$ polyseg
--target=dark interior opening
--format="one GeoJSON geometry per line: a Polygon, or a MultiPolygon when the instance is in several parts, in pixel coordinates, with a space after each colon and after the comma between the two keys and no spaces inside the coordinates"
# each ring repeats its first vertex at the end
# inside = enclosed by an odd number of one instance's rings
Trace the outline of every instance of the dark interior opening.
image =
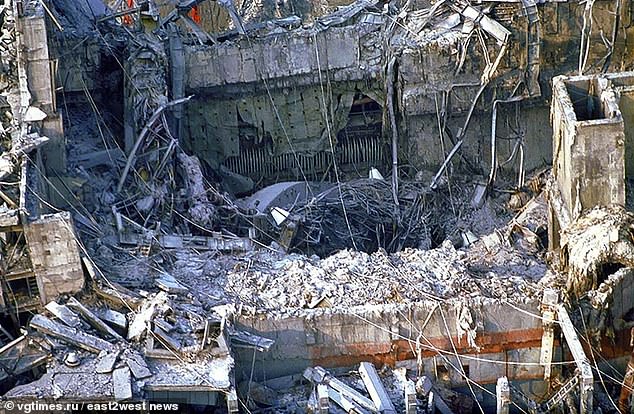
{"type": "Polygon", "coordinates": [[[609,262],[607,263],[602,263],[599,267],[597,273],[597,284],[599,285],[605,281],[611,275],[615,273],[619,270],[625,266],[620,263],[615,263],[609,262]]]}
{"type": "Polygon", "coordinates": [[[566,87],[574,108],[577,120],[578,121],[584,121],[601,119],[605,118],[599,96],[598,97],[599,92],[593,82],[580,82],[576,84],[566,83],[566,87]]]}

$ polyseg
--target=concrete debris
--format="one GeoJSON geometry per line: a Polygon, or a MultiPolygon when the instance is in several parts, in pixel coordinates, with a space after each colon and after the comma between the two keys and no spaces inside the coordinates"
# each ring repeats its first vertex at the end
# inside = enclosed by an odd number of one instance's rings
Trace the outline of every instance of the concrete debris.
{"type": "Polygon", "coordinates": [[[112,373],[113,389],[114,397],[115,401],[122,401],[126,400],[131,399],[133,395],[132,393],[131,376],[130,369],[126,367],[115,369],[112,373]]]}
{"type": "Polygon", "coordinates": [[[113,370],[120,353],[119,349],[114,352],[109,353],[104,351],[99,354],[99,357],[96,365],[95,372],[100,373],[111,373],[113,370]]]}
{"type": "MultiPolygon", "coordinates": [[[[112,328],[104,329],[104,322],[94,320],[96,316],[86,306],[71,296],[66,305],[47,306],[58,314],[68,306],[74,309],[93,326],[94,334],[66,327],[40,315],[34,315],[29,325],[50,340],[61,340],[65,345],[57,345],[39,358],[52,358],[55,363],[48,367],[47,373],[36,382],[14,389],[11,398],[26,398],[34,392],[46,398],[79,398],[100,395],[97,400],[112,398],[116,401],[138,398],[153,392],[179,392],[190,387],[205,392],[226,392],[231,384],[230,379],[233,361],[222,330],[216,330],[217,324],[207,328],[198,328],[194,312],[201,312],[196,307],[186,303],[173,303],[163,292],[145,301],[129,328],[136,331],[135,322],[143,321],[149,327],[156,321],[154,332],[161,329],[157,325],[170,326],[167,322],[159,322],[159,313],[172,321],[170,332],[173,347],[165,340],[167,333],[160,337],[160,348],[166,345],[175,358],[168,361],[155,359],[155,355],[147,352],[150,337],[145,338],[145,344],[128,343],[120,337],[115,346],[97,336],[113,336],[112,328]],[[198,346],[204,333],[209,339],[208,343],[225,348],[223,353],[219,353],[211,346],[198,346]],[[100,384],[95,390],[87,393],[82,388],[96,382],[100,384]],[[83,384],[78,382],[84,381],[91,372],[91,380],[83,384]],[[69,379],[67,383],[58,382],[58,377],[69,379]],[[71,364],[69,358],[71,354],[75,355],[71,364]],[[190,361],[179,367],[180,361],[190,361]],[[67,370],[76,367],[78,371],[67,370]]],[[[32,361],[28,356],[21,363],[32,361]]],[[[141,337],[132,335],[138,341],[141,337]]],[[[34,360],[32,364],[42,363],[34,360]]]]}
{"type": "Polygon", "coordinates": [[[125,341],[123,337],[116,332],[106,324],[91,311],[85,307],[78,301],[72,297],[68,300],[67,304],[69,307],[77,312],[93,327],[99,331],[117,340],[121,341],[125,341]]]}
{"type": "Polygon", "coordinates": [[[597,207],[589,211],[571,224],[562,232],[561,241],[561,265],[568,273],[567,286],[568,292],[579,298],[588,291],[597,289],[602,280],[621,267],[634,267],[634,244],[632,236],[634,227],[634,216],[623,208],[618,206],[605,208],[597,207]]]}
{"type": "MultiPolygon", "coordinates": [[[[366,304],[395,303],[428,299],[432,297],[451,298],[483,296],[498,298],[513,298],[518,301],[537,295],[540,290],[540,283],[531,281],[531,274],[540,270],[531,268],[531,261],[521,260],[522,265],[513,270],[512,262],[504,266],[489,268],[484,279],[468,270],[470,265],[480,263],[476,254],[457,250],[447,240],[442,246],[428,251],[409,249],[391,255],[382,250],[371,254],[344,250],[324,259],[308,258],[297,255],[282,256],[268,252],[253,254],[235,262],[239,269],[226,271],[224,286],[213,286],[219,281],[215,277],[205,293],[221,297],[234,296],[241,302],[272,313],[278,313],[295,308],[308,308],[313,300],[326,298],[333,307],[346,307],[366,304]]],[[[181,268],[172,272],[177,278],[186,277],[188,281],[198,272],[193,267],[181,268]]],[[[181,267],[189,259],[199,260],[190,254],[180,255],[181,259],[174,264],[181,267]]],[[[223,267],[222,260],[212,259],[211,263],[207,262],[206,268],[223,267]]]]}
{"type": "Polygon", "coordinates": [[[79,317],[72,311],[67,307],[59,304],[54,301],[48,303],[45,307],[50,313],[63,322],[68,326],[72,328],[82,328],[82,323],[79,317]]]}
{"type": "Polygon", "coordinates": [[[41,332],[59,339],[67,343],[97,354],[103,351],[113,351],[115,346],[97,337],[72,328],[65,327],[41,315],[35,315],[30,321],[29,326],[41,332]]]}
{"type": "Polygon", "coordinates": [[[368,391],[375,405],[379,412],[396,414],[396,412],[394,407],[382,384],[373,364],[366,362],[362,362],[359,367],[359,372],[368,391]]]}

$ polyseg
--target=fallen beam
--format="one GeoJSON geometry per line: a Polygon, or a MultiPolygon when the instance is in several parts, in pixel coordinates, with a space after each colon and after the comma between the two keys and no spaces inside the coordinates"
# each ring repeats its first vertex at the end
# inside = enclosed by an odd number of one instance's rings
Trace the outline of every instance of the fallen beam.
{"type": "Polygon", "coordinates": [[[54,301],[48,303],[45,307],[51,314],[63,322],[63,323],[72,328],[81,328],[82,324],[80,318],[72,311],[65,305],[61,305],[54,301]]]}
{"type": "Polygon", "coordinates": [[[78,301],[72,297],[68,300],[67,304],[70,308],[76,311],[92,326],[99,331],[108,335],[116,339],[121,341],[125,341],[125,339],[104,322],[91,311],[85,307],[78,301]]]}
{"type": "Polygon", "coordinates": [[[361,362],[359,368],[359,372],[364,383],[377,409],[381,412],[389,414],[397,414],[393,404],[388,395],[379,377],[373,364],[366,362],[361,362]]]}
{"type": "Polygon", "coordinates": [[[353,414],[365,414],[368,412],[356,404],[344,394],[330,387],[327,387],[329,398],[342,408],[346,413],[353,414]]]}
{"type": "Polygon", "coordinates": [[[342,382],[327,372],[324,368],[318,366],[313,368],[307,368],[304,372],[304,377],[315,384],[325,384],[346,398],[352,400],[360,406],[372,412],[378,412],[378,411],[372,400],[369,399],[361,394],[356,390],[342,382]]]}
{"type": "MultiPolygon", "coordinates": [[[[253,242],[247,238],[229,238],[196,236],[169,235],[157,235],[153,240],[153,244],[165,249],[184,249],[189,248],[199,250],[240,251],[249,251],[253,249],[253,242]]],[[[119,236],[119,241],[121,244],[137,246],[145,244],[145,238],[139,234],[122,232],[119,236]]]]}
{"type": "Polygon", "coordinates": [[[246,331],[230,331],[229,334],[230,339],[234,347],[239,347],[250,348],[255,349],[260,352],[269,351],[275,342],[275,341],[270,339],[253,334],[246,331]]]}
{"type": "Polygon", "coordinates": [[[102,312],[99,316],[103,321],[108,323],[118,329],[125,330],[127,326],[127,320],[125,315],[119,312],[115,311],[111,309],[107,309],[102,312]]]}
{"type": "Polygon", "coordinates": [[[28,326],[45,334],[52,336],[72,345],[97,354],[103,351],[112,352],[116,349],[113,344],[101,339],[77,330],[78,329],[69,328],[51,320],[45,316],[37,314],[31,320],[28,326]]]}

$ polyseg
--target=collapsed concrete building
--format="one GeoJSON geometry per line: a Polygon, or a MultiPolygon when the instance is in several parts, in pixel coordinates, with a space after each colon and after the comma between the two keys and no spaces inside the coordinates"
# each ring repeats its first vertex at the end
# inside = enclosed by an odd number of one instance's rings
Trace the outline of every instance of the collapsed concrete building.
{"type": "Polygon", "coordinates": [[[386,2],[365,0],[344,4],[303,2],[112,1],[6,0],[0,4],[1,97],[0,228],[2,234],[0,372],[5,403],[34,404],[35,411],[105,409],[113,402],[120,407],[176,410],[194,407],[211,412],[628,412],[634,381],[631,340],[634,250],[631,180],[634,169],[632,111],[633,76],[629,44],[632,33],[632,5],[619,2],[386,2]]]}

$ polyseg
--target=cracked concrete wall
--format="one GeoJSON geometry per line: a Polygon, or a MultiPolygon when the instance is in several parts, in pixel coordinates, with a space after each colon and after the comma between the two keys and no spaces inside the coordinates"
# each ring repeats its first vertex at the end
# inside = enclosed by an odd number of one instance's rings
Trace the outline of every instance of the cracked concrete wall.
{"type": "Polygon", "coordinates": [[[84,288],[84,277],[77,244],[70,213],[63,212],[42,216],[36,220],[24,225],[24,231],[40,292],[40,297],[43,305],[63,294],[73,294],[84,288]]]}
{"type": "MultiPolygon", "coordinates": [[[[433,373],[435,351],[429,347],[429,343],[419,336],[419,332],[436,347],[452,353],[452,346],[447,335],[448,329],[459,353],[478,355],[489,354],[491,359],[522,362],[539,359],[542,330],[540,320],[536,318],[526,318],[526,314],[495,300],[481,302],[475,300],[463,305],[469,308],[474,319],[469,326],[476,331],[475,343],[481,348],[478,352],[468,345],[467,333],[459,339],[458,322],[464,329],[466,321],[459,318],[461,308],[459,303],[443,303],[436,306],[432,303],[420,303],[407,306],[370,306],[354,308],[348,311],[332,313],[327,309],[308,311],[303,315],[282,317],[278,318],[241,315],[234,317],[237,326],[275,340],[275,344],[269,352],[256,354],[254,380],[260,380],[299,373],[307,366],[352,366],[360,361],[371,360],[381,365],[385,363],[392,365],[398,361],[416,359],[413,353],[418,338],[422,347],[425,373],[433,373]]],[[[460,363],[469,367],[469,376],[479,383],[495,383],[500,375],[519,380],[543,378],[543,368],[538,365],[515,367],[505,373],[506,366],[502,364],[481,363],[464,357],[460,363]]],[[[533,300],[518,306],[529,312],[539,314],[539,300],[533,300]]],[[[250,360],[254,357],[251,350],[243,351],[237,350],[239,359],[250,360]]],[[[464,384],[464,379],[456,372],[452,372],[451,381],[456,385],[464,384]]],[[[237,372],[237,376],[251,374],[237,372]]]]}
{"type": "Polygon", "coordinates": [[[185,46],[185,64],[186,68],[185,85],[186,90],[192,93],[207,95],[242,93],[256,89],[261,91],[281,89],[285,87],[294,87],[320,85],[320,70],[323,82],[359,81],[378,78],[382,70],[380,66],[369,62],[378,56],[361,54],[360,40],[377,29],[373,24],[363,24],[359,26],[332,27],[324,31],[305,30],[301,29],[254,39],[242,38],[236,41],[227,41],[215,46],[185,46]]]}
{"type": "Polygon", "coordinates": [[[554,90],[552,111],[553,133],[553,171],[562,199],[570,217],[574,220],[583,211],[596,206],[625,205],[625,141],[624,124],[613,87],[606,78],[583,77],[559,77],[554,80],[554,90]]]}

